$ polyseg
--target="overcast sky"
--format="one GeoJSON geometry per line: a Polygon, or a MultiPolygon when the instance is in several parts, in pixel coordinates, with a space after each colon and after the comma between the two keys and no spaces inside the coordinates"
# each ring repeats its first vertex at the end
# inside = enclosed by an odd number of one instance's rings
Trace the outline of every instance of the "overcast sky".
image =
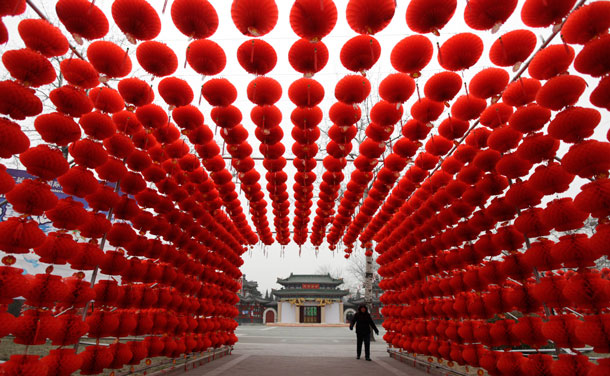
{"type": "MultiPolygon", "coordinates": [[[[309,242],[300,249],[293,242],[284,248],[277,244],[267,247],[256,246],[244,255],[245,263],[242,270],[250,280],[258,281],[262,291],[278,287],[275,282],[277,277],[284,277],[292,273],[313,273],[330,265],[339,270],[346,268],[348,262],[344,259],[342,250],[331,252],[325,243],[316,253],[309,242]]],[[[222,46],[227,56],[227,66],[219,76],[227,78],[238,88],[238,98],[235,104],[243,113],[243,124],[250,133],[249,143],[254,147],[254,156],[259,156],[258,149],[259,142],[254,136],[254,126],[249,116],[253,104],[248,101],[245,89],[254,76],[245,72],[237,62],[236,50],[245,41],[249,39],[237,30],[230,17],[231,0],[211,0],[219,15],[220,23],[218,30],[211,38],[222,46]]],[[[291,148],[292,142],[289,115],[294,106],[287,97],[288,86],[302,75],[294,71],[288,62],[287,56],[290,46],[299,39],[289,25],[289,14],[292,1],[278,0],[279,18],[274,30],[262,38],[274,47],[278,56],[278,62],[274,70],[267,74],[282,83],[283,97],[277,105],[284,113],[283,127],[285,136],[283,142],[288,152],[291,148]]],[[[334,85],[342,76],[353,73],[342,67],[339,58],[340,47],[350,38],[357,35],[347,24],[345,16],[346,0],[335,0],[339,15],[337,23],[331,34],[323,39],[330,52],[329,64],[313,77],[324,85],[326,94],[321,106],[325,113],[334,102],[334,85]]],[[[399,1],[393,20],[389,26],[375,36],[381,45],[381,56],[379,61],[367,75],[373,84],[372,95],[376,95],[376,84],[385,76],[394,72],[389,60],[390,53],[394,45],[403,38],[413,34],[407,27],[405,19],[407,1],[399,1]]],[[[175,28],[170,16],[171,0],[168,3],[165,14],[161,14],[164,0],[151,1],[162,20],[162,32],[156,39],[173,47],[179,60],[179,67],[174,76],[187,80],[195,92],[195,106],[199,98],[199,90],[205,78],[201,77],[189,67],[184,68],[186,47],[190,41],[175,28]]],[[[498,36],[508,31],[525,27],[520,21],[520,5],[505,25],[495,34],[488,32],[476,32],[484,40],[485,52],[476,66],[463,73],[465,83],[478,71],[491,65],[488,58],[488,49],[498,36]]],[[[154,84],[158,83],[160,79],[154,79],[139,68],[135,55],[135,46],[127,44],[124,36],[113,23],[110,11],[111,0],[97,0],[96,4],[106,13],[111,25],[111,32],[103,39],[115,41],[129,47],[129,54],[134,65],[134,74],[154,84]]],[[[438,37],[428,34],[432,42],[441,44],[456,33],[470,31],[463,22],[465,1],[458,1],[458,8],[454,16],[438,37]]],[[[11,35],[9,42],[3,49],[21,48],[23,44],[16,31],[17,24],[24,16],[3,19],[11,35]]],[[[55,1],[33,0],[55,25],[62,27],[57,20],[54,8],[55,1]]],[[[420,86],[432,75],[442,70],[437,63],[436,48],[434,57],[419,80],[420,86]]],[[[210,107],[203,99],[199,107],[206,117],[206,124],[214,127],[209,118],[210,107]]],[[[291,176],[288,185],[292,204],[292,175],[295,171],[290,162],[284,170],[291,176]]],[[[598,128],[595,137],[601,139],[608,127],[606,117],[598,128]]],[[[539,37],[538,42],[551,33],[550,28],[533,30],[539,37]]],[[[318,178],[314,185],[317,191],[322,171],[320,162],[316,171],[318,178]]],[[[405,107],[407,110],[418,97],[414,94],[405,107]]],[[[158,94],[154,102],[167,108],[158,94]]],[[[357,249],[352,257],[364,257],[361,250],[357,249]]],[[[324,157],[325,145],[321,145],[318,157],[324,157]]],[[[24,17],[37,17],[32,11],[28,10],[24,17]]],[[[347,175],[354,168],[349,164],[345,171],[347,175]]],[[[242,199],[243,206],[249,221],[245,199],[242,199]]],[[[273,220],[269,206],[269,222],[273,227],[273,220]]],[[[326,120],[320,125],[327,128],[331,124],[326,120]]],[[[591,86],[582,98],[588,99],[591,86]]],[[[315,214],[315,196],[311,219],[315,214]]],[[[261,163],[258,171],[265,175],[261,163]]],[[[395,135],[399,134],[400,126],[396,126],[395,135]]],[[[266,183],[262,177],[261,184],[264,188],[266,183]]],[[[111,87],[116,87],[116,82],[111,82],[111,87]]],[[[219,145],[223,141],[218,137],[219,145]]],[[[27,121],[21,123],[27,126],[27,121]]]]}

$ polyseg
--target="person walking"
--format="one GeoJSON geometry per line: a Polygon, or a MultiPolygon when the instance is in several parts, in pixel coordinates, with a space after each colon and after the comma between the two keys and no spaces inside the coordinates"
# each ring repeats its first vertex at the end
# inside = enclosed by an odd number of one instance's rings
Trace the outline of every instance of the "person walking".
{"type": "Polygon", "coordinates": [[[354,326],[356,326],[357,343],[357,359],[360,359],[363,341],[364,342],[365,352],[365,358],[367,361],[371,361],[370,354],[370,349],[371,327],[378,336],[379,332],[365,304],[358,307],[358,312],[353,317],[350,324],[350,330],[353,330],[354,326]]]}

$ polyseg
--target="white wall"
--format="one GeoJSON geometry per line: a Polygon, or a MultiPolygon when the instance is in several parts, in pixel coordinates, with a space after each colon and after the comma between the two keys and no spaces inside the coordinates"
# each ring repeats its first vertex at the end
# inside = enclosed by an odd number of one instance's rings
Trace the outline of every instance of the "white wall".
{"type": "Polygon", "coordinates": [[[342,323],[342,321],[340,311],[340,303],[336,302],[334,302],[334,303],[326,305],[325,310],[325,323],[330,324],[335,324],[342,323]]]}
{"type": "Polygon", "coordinates": [[[281,323],[297,323],[296,318],[296,306],[291,304],[288,302],[279,302],[277,303],[281,305],[281,323]]]}

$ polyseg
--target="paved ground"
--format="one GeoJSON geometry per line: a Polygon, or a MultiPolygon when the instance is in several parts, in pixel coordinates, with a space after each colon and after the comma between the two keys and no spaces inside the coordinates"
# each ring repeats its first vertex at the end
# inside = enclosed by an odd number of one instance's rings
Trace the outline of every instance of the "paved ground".
{"type": "Polygon", "coordinates": [[[218,360],[189,371],[184,375],[193,376],[220,376],[229,375],[233,376],[276,375],[331,375],[336,376],[347,375],[351,376],[358,375],[384,376],[388,375],[423,376],[424,372],[412,368],[388,357],[385,344],[381,339],[371,344],[372,362],[355,359],[355,333],[346,328],[274,327],[241,325],[236,332],[239,340],[232,355],[218,360]]]}

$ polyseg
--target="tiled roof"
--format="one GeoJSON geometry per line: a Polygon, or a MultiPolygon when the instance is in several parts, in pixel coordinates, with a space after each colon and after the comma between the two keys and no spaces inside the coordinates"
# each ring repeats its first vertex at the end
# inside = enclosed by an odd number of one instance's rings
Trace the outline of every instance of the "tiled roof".
{"type": "Polygon", "coordinates": [[[328,274],[293,274],[291,273],[289,277],[283,279],[278,277],[277,282],[282,285],[287,284],[298,284],[309,283],[330,284],[338,286],[343,283],[343,279],[337,279],[333,278],[328,274]]]}
{"type": "Polygon", "coordinates": [[[337,298],[345,296],[349,294],[349,290],[329,289],[281,289],[279,290],[272,290],[272,294],[278,297],[284,298],[288,298],[292,297],[296,298],[303,297],[323,297],[321,298],[330,297],[337,298]]]}

